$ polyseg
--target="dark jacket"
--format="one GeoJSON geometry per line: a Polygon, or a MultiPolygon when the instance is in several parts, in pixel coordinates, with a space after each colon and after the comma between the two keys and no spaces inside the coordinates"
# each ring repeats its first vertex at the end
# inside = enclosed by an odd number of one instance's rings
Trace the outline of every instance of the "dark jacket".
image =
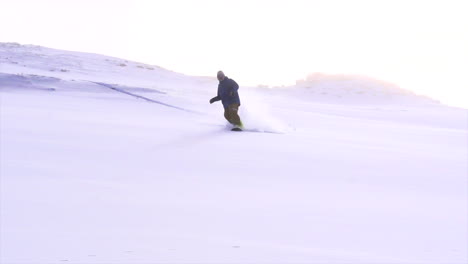
{"type": "Polygon", "coordinates": [[[217,96],[212,99],[213,102],[221,100],[224,107],[226,109],[229,105],[234,104],[239,104],[240,106],[240,100],[238,92],[239,86],[234,80],[230,79],[226,77],[221,81],[219,83],[217,96]]]}

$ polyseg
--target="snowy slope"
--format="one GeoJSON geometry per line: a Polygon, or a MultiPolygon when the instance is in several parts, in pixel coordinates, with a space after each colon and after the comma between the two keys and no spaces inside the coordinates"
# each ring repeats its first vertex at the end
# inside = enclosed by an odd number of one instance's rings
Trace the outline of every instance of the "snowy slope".
{"type": "Polygon", "coordinates": [[[108,81],[117,78],[119,84],[123,82],[128,78],[123,74],[131,74],[133,83],[140,81],[143,83],[150,83],[155,80],[164,81],[187,77],[181,74],[170,71],[156,66],[133,62],[127,60],[95,54],[65,51],[30,45],[22,45],[15,43],[0,43],[0,61],[3,73],[11,73],[34,74],[57,77],[67,79],[73,78],[97,81],[108,81]],[[135,80],[139,77],[145,77],[141,80],[135,80]]]}
{"type": "Polygon", "coordinates": [[[274,133],[232,133],[226,127],[220,104],[207,104],[216,91],[216,81],[210,78],[192,77],[152,66],[99,55],[55,50],[41,47],[0,43],[0,228],[0,263],[405,263],[464,263],[468,262],[467,193],[468,152],[467,147],[467,110],[447,107],[421,97],[365,79],[337,81],[335,76],[313,80],[283,89],[241,87],[241,116],[249,129],[274,133]],[[371,88],[375,100],[344,91],[371,88]],[[314,92],[326,88],[333,96],[314,92]],[[387,95],[392,92],[397,95],[388,100],[387,95]]]}

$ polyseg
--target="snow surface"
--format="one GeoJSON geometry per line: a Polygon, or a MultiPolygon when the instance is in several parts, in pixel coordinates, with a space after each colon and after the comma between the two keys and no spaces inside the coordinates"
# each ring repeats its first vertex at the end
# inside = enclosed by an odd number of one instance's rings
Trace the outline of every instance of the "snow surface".
{"type": "Polygon", "coordinates": [[[386,263],[468,263],[468,110],[445,106],[385,83],[362,77],[313,75],[293,87],[265,88],[241,87],[241,116],[249,132],[231,132],[223,118],[221,105],[207,103],[215,95],[217,83],[214,78],[187,76],[154,66],[93,54],[63,51],[11,43],[0,43],[0,263],[386,263]]]}

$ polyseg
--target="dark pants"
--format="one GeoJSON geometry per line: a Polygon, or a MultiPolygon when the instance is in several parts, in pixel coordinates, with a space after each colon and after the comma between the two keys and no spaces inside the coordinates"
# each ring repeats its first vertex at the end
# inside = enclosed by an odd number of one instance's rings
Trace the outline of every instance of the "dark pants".
{"type": "Polygon", "coordinates": [[[240,118],[238,114],[239,104],[232,104],[225,108],[224,116],[228,122],[234,125],[241,127],[242,125],[240,118]]]}

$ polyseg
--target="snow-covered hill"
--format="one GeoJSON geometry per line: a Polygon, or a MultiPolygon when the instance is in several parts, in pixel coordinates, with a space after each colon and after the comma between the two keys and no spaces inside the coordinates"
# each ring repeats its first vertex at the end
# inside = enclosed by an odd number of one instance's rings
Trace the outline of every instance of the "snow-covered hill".
{"type": "Polygon", "coordinates": [[[180,79],[186,78],[187,76],[164,69],[157,66],[134,62],[122,59],[95,54],[58,50],[39,46],[27,45],[22,45],[15,43],[0,43],[0,61],[3,73],[13,73],[32,74],[48,76],[66,79],[82,79],[96,81],[105,81],[112,80],[119,83],[128,79],[127,75],[131,75],[135,79],[142,78],[141,83],[149,83],[156,80],[161,81],[180,79]]]}
{"type": "Polygon", "coordinates": [[[388,84],[362,77],[313,75],[293,87],[271,88],[241,87],[241,117],[250,132],[235,133],[227,130],[220,104],[209,105],[208,100],[215,95],[217,83],[214,78],[188,76],[150,65],[98,55],[3,43],[0,48],[0,263],[467,263],[468,243],[467,211],[468,203],[467,177],[468,165],[468,110],[442,106],[430,99],[415,95],[388,84]]]}
{"type": "MultiPolygon", "coordinates": [[[[94,54],[57,50],[38,46],[22,45],[15,43],[0,43],[0,57],[1,73],[21,74],[23,78],[33,75],[53,77],[62,80],[80,80],[109,83],[176,93],[180,92],[189,93],[195,92],[195,97],[201,93],[206,97],[206,91],[216,86],[216,79],[214,78],[188,76],[170,71],[157,66],[134,62],[122,59],[94,54]]],[[[365,77],[344,75],[329,75],[316,73],[308,76],[303,80],[298,81],[295,86],[272,89],[274,93],[284,96],[295,96],[309,101],[316,102],[339,104],[365,104],[369,105],[384,104],[425,105],[438,104],[434,100],[421,96],[416,95],[391,84],[365,77]]]]}

